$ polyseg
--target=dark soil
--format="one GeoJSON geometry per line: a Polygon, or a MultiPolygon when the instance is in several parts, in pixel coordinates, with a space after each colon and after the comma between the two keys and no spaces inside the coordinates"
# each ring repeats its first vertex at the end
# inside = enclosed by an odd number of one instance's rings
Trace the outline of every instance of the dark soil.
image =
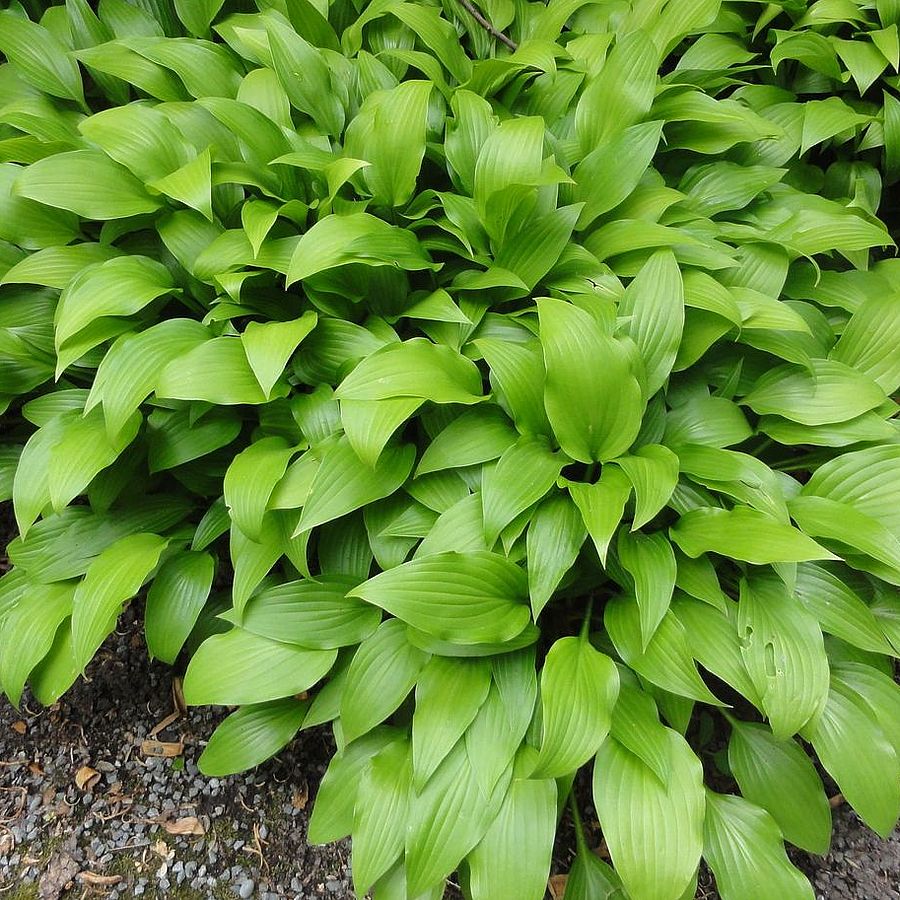
{"type": "MultiPolygon", "coordinates": [[[[245,774],[218,779],[201,776],[195,762],[223,712],[214,708],[192,709],[155,735],[156,740],[184,745],[182,754],[173,758],[155,758],[142,753],[142,743],[173,710],[173,670],[148,661],[139,616],[129,610],[82,680],[55,706],[43,710],[26,697],[20,712],[0,698],[0,900],[55,900],[59,897],[159,898],[216,898],[255,897],[263,900],[352,899],[348,842],[314,848],[306,843],[307,826],[317,785],[334,747],[328,729],[303,732],[279,757],[245,774]]],[[[808,873],[821,900],[898,900],[900,896],[900,831],[886,842],[873,835],[845,805],[836,810],[832,851],[825,859],[792,853],[796,863],[808,873]]],[[[574,836],[567,816],[561,824],[554,860],[553,873],[566,873],[573,858],[574,836]]],[[[599,841],[588,788],[580,793],[589,836],[599,841]]],[[[702,872],[697,898],[717,899],[710,875],[702,872]]],[[[0,504],[0,548],[4,547],[10,531],[8,511],[0,504]]]]}

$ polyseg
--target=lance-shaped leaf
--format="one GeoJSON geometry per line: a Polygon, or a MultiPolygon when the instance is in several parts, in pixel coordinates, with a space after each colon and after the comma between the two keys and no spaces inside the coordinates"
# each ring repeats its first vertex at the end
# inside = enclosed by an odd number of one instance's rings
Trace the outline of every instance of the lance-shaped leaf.
{"type": "Polygon", "coordinates": [[[526,436],[521,438],[504,452],[496,465],[484,473],[482,481],[482,497],[485,537],[488,546],[493,547],[502,531],[519,515],[543,497],[556,482],[564,463],[562,455],[551,451],[547,441],[542,438],[526,436]]]}
{"type": "Polygon", "coordinates": [[[221,777],[253,768],[276,754],[293,739],[300,727],[309,704],[289,698],[244,706],[228,716],[216,729],[198,760],[198,767],[206,776],[221,777]]]}
{"type": "Polygon", "coordinates": [[[601,563],[605,564],[609,545],[621,521],[631,490],[631,483],[623,471],[611,466],[605,466],[602,471],[600,480],[596,484],[569,483],[568,488],[570,495],[581,513],[583,521],[600,557],[601,563]]]}
{"type": "Polygon", "coordinates": [[[811,743],[824,768],[835,780],[850,805],[873,830],[884,837],[892,831],[900,814],[900,763],[894,748],[878,722],[876,715],[860,694],[834,681],[819,717],[804,730],[803,737],[811,743]]]}
{"type": "Polygon", "coordinates": [[[900,306],[893,295],[884,294],[869,297],[854,313],[845,327],[838,342],[830,353],[831,358],[867,375],[888,394],[895,392],[900,382],[900,361],[896,352],[897,343],[900,338],[900,306]]]}
{"type": "Polygon", "coordinates": [[[405,445],[388,448],[383,452],[374,468],[369,468],[361,463],[345,435],[332,443],[324,453],[311,485],[295,535],[331,521],[392,494],[407,480],[415,460],[415,446],[405,445]]]}
{"type": "Polygon", "coordinates": [[[95,150],[77,150],[45,157],[23,170],[16,182],[15,189],[19,195],[58,209],[68,210],[85,218],[103,220],[123,218],[156,211],[162,204],[160,200],[150,195],[138,179],[103,153],[95,150]]]}
{"type": "Polygon", "coordinates": [[[632,597],[617,597],[609,602],[604,611],[604,623],[618,653],[627,664],[644,678],[661,688],[682,697],[716,705],[721,705],[700,677],[691,655],[686,629],[671,611],[666,613],[646,648],[642,650],[639,609],[632,597]]]}
{"type": "Polygon", "coordinates": [[[790,898],[794,900],[814,900],[815,895],[809,881],[790,863],[784,850],[778,825],[766,811],[740,797],[707,791],[703,854],[713,872],[722,895],[735,900],[755,900],[759,898],[790,898]]]}
{"type": "Polygon", "coordinates": [[[457,867],[459,863],[482,839],[501,808],[509,780],[505,778],[486,795],[480,787],[464,741],[460,741],[443,761],[422,792],[411,799],[406,841],[406,861],[409,896],[417,897],[439,884],[457,867]]]}
{"type": "Polygon", "coordinates": [[[672,494],[678,481],[679,463],[678,457],[666,447],[656,444],[649,444],[636,450],[634,454],[619,457],[615,462],[624,470],[632,484],[635,494],[635,510],[631,530],[636,531],[653,518],[665,506],[672,494]]]}
{"type": "Polygon", "coordinates": [[[409,741],[399,740],[389,745],[374,757],[363,772],[360,781],[354,812],[352,863],[354,886],[358,895],[363,896],[371,885],[385,874],[403,852],[408,818],[411,782],[411,752],[409,741]]]}
{"type": "Polygon", "coordinates": [[[377,206],[395,207],[406,203],[412,196],[425,152],[426,130],[429,98],[433,89],[432,83],[427,81],[405,81],[395,87],[369,95],[364,102],[357,116],[347,129],[345,151],[348,156],[364,160],[371,164],[361,174],[377,206]]]}
{"type": "Polygon", "coordinates": [[[547,373],[544,397],[547,413],[560,446],[572,458],[585,463],[613,459],[628,450],[638,433],[645,408],[640,384],[633,373],[631,356],[623,344],[607,334],[590,314],[567,302],[543,298],[538,301],[541,342],[543,347],[547,373]]]}
{"type": "Polygon", "coordinates": [[[374,634],[362,641],[349,667],[340,706],[340,714],[344,738],[349,742],[366,733],[382,722],[397,709],[410,692],[430,655],[409,643],[403,623],[397,619],[391,619],[382,623],[374,634]]]}
{"type": "Polygon", "coordinates": [[[412,723],[412,756],[414,785],[419,793],[442,761],[465,732],[477,714],[487,695],[491,684],[491,671],[489,663],[482,659],[454,659],[434,655],[421,672],[416,687],[416,707],[412,723]]]}
{"type": "Polygon", "coordinates": [[[473,900],[541,900],[545,894],[556,828],[557,786],[553,780],[514,779],[495,819],[483,838],[467,858],[469,869],[469,885],[473,900]]]}
{"type": "Polygon", "coordinates": [[[71,615],[76,582],[68,581],[46,584],[30,583],[24,580],[21,598],[4,610],[0,622],[0,639],[5,650],[0,656],[0,684],[13,706],[18,708],[26,681],[31,673],[51,650],[56,635],[62,622],[71,615]]]}
{"type": "Polygon", "coordinates": [[[527,577],[523,569],[498,554],[487,552],[454,553],[447,552],[410,561],[382,573],[349,592],[382,608],[416,628],[443,639],[460,643],[483,643],[510,640],[522,631],[530,619],[530,609],[524,604],[527,594],[527,577]]]}
{"type": "Polygon", "coordinates": [[[0,280],[0,284],[34,284],[61,289],[65,288],[72,279],[87,267],[104,262],[118,255],[116,249],[99,243],[84,242],[66,246],[50,246],[26,256],[6,271],[0,280]]]}
{"type": "Polygon", "coordinates": [[[9,10],[0,11],[0,50],[25,80],[47,94],[84,105],[84,96],[81,76],[76,62],[53,32],[9,10]]]}
{"type": "Polygon", "coordinates": [[[647,534],[626,532],[623,528],[619,533],[617,548],[619,560],[634,582],[635,596],[640,613],[642,648],[646,648],[656,629],[669,608],[675,584],[677,567],[672,546],[662,533],[647,534]]]}
{"type": "Polygon", "coordinates": [[[236,456],[227,469],[224,479],[224,495],[232,520],[249,539],[259,541],[268,504],[275,487],[284,475],[289,462],[295,451],[283,437],[273,436],[256,441],[236,456]]]}
{"type": "Polygon", "coordinates": [[[759,414],[773,414],[807,425],[819,425],[845,422],[879,406],[886,397],[879,384],[861,370],[833,360],[811,360],[811,370],[791,365],[779,366],[763,374],[742,401],[759,414]]]}
{"type": "Polygon", "coordinates": [[[287,270],[287,285],[308,278],[320,272],[351,263],[361,263],[368,266],[394,266],[409,270],[433,269],[438,267],[425,254],[414,233],[391,225],[367,213],[354,213],[344,216],[330,215],[318,221],[303,235],[293,251],[287,270]]]}
{"type": "Polygon", "coordinates": [[[279,321],[263,323],[249,322],[241,337],[248,362],[265,394],[269,396],[297,347],[314,328],[317,322],[317,315],[313,312],[306,312],[299,319],[283,322],[279,321]]]}
{"type": "Polygon", "coordinates": [[[587,534],[580,510],[571,499],[562,494],[555,494],[548,497],[538,506],[531,518],[527,534],[527,549],[529,588],[533,617],[536,620],[558,586],[574,564],[587,534]]]}
{"type": "Polygon", "coordinates": [[[143,533],[121,538],[101,553],[91,562],[84,579],[77,588],[73,600],[72,627],[75,659],[79,668],[83,670],[103,641],[114,628],[116,620],[124,602],[132,598],[155,568],[168,540],[155,534],[143,533]]]}
{"type": "Polygon", "coordinates": [[[516,431],[503,413],[495,407],[482,405],[466,411],[456,418],[433,439],[424,452],[416,471],[417,476],[444,469],[480,464],[500,457],[517,439],[516,431]]]}
{"type": "Polygon", "coordinates": [[[613,738],[608,738],[600,748],[594,764],[593,795],[601,825],[616,871],[630,895],[648,900],[678,900],[692,880],[702,852],[705,800],[700,761],[681,736],[668,728],[654,735],[660,750],[668,759],[669,778],[664,785],[650,768],[613,738]]]}
{"type": "Polygon", "coordinates": [[[557,778],[573,773],[597,751],[609,731],[612,710],[618,696],[619,684],[618,671],[610,658],[593,647],[584,636],[558,639],[548,652],[541,675],[541,694],[543,731],[539,755],[531,778],[557,778]]]}
{"type": "Polygon", "coordinates": [[[255,404],[265,403],[269,398],[263,391],[249,363],[240,337],[223,336],[208,340],[173,359],[165,366],[159,375],[155,389],[157,396],[171,399],[202,400],[218,405],[255,404]]]}
{"type": "Polygon", "coordinates": [[[167,363],[209,339],[209,333],[200,323],[189,319],[171,319],[159,323],[138,334],[127,334],[117,339],[100,363],[85,408],[89,412],[97,403],[101,403],[109,434],[114,437],[121,431],[131,414],[153,390],[160,372],[167,363]]]}
{"type": "Polygon", "coordinates": [[[683,515],[670,529],[670,537],[688,557],[697,557],[704,553],[713,552],[759,565],[778,562],[799,562],[822,559],[835,559],[833,555],[801,531],[748,507],[738,506],[731,510],[707,507],[692,510],[683,515]]]}
{"type": "Polygon", "coordinates": [[[55,329],[56,343],[59,347],[96,319],[107,316],[124,316],[136,313],[153,300],[173,290],[172,276],[163,265],[147,257],[139,256],[120,256],[83,270],[63,291],[55,315],[55,329]]]}
{"type": "Polygon", "coordinates": [[[624,330],[635,342],[646,367],[646,395],[651,397],[663,386],[671,371],[680,344],[684,322],[684,290],[680,270],[673,252],[665,250],[654,254],[630,283],[619,303],[618,316],[625,319],[624,330]]]}
{"type": "Polygon", "coordinates": [[[145,603],[144,624],[148,648],[152,656],[173,664],[196,623],[209,595],[215,573],[215,561],[211,555],[200,552],[184,552],[172,557],[165,562],[154,580],[145,603]]]}
{"type": "Polygon", "coordinates": [[[189,664],[184,679],[184,697],[189,705],[231,705],[252,704],[289,697],[308,690],[330,671],[337,657],[337,650],[311,650],[271,640],[238,628],[233,628],[227,632],[207,638],[196,651],[189,664]]]}
{"type": "Polygon", "coordinates": [[[810,758],[794,739],[779,741],[765,725],[732,721],[733,729],[728,748],[729,765],[744,797],[767,811],[777,823],[786,840],[812,853],[824,854],[828,851],[832,828],[831,811],[822,782],[810,758]]]}
{"type": "Polygon", "coordinates": [[[289,582],[266,588],[251,598],[243,612],[241,626],[247,630],[265,637],[313,649],[329,649],[356,645],[374,632],[381,621],[381,611],[357,599],[345,596],[347,591],[359,582],[353,575],[322,575],[316,578],[289,582]]]}
{"type": "Polygon", "coordinates": [[[748,671],[755,685],[774,734],[778,739],[786,739],[816,717],[828,694],[829,668],[821,631],[815,619],[790,595],[780,579],[774,577],[742,579],[737,616],[738,632],[742,639],[742,651],[748,671]]]}
{"type": "Polygon", "coordinates": [[[484,338],[475,342],[475,346],[482,352],[490,368],[491,385],[498,396],[498,402],[513,420],[521,433],[549,435],[550,427],[544,405],[544,392],[546,375],[543,354],[536,340],[526,344],[517,344],[496,339],[484,338]]]}
{"type": "Polygon", "coordinates": [[[416,397],[438,403],[474,403],[482,399],[481,375],[474,363],[447,347],[437,345],[423,339],[415,339],[402,343],[392,343],[363,360],[334,392],[338,400],[375,400],[402,397],[416,397]]]}
{"type": "Polygon", "coordinates": [[[375,467],[386,444],[397,429],[413,415],[425,401],[419,398],[398,397],[379,400],[342,400],[340,406],[342,423],[346,436],[358,457],[366,466],[375,467]]]}

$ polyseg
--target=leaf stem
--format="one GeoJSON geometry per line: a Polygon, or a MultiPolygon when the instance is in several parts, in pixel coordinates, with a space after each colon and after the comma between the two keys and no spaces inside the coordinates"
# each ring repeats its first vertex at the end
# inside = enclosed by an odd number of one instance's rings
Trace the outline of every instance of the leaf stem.
{"type": "Polygon", "coordinates": [[[514,51],[518,49],[517,43],[495,27],[474,5],[470,0],[458,0],[461,4],[472,17],[487,31],[493,36],[514,51]]]}
{"type": "Polygon", "coordinates": [[[585,836],[582,821],[575,796],[574,785],[569,794],[569,802],[574,824],[576,839],[576,846],[579,853],[587,853],[589,850],[585,836]]]}
{"type": "Polygon", "coordinates": [[[589,596],[587,607],[580,634],[580,640],[587,641],[589,637],[591,619],[593,610],[594,600],[593,594],[589,596]]]}

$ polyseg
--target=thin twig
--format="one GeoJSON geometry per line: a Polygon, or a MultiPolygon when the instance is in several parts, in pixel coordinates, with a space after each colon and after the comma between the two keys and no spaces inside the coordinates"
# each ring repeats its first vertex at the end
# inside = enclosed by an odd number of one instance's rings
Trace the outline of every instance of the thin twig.
{"type": "Polygon", "coordinates": [[[460,0],[461,4],[474,19],[486,30],[493,36],[514,51],[518,49],[517,43],[495,27],[473,4],[470,0],[460,0]]]}

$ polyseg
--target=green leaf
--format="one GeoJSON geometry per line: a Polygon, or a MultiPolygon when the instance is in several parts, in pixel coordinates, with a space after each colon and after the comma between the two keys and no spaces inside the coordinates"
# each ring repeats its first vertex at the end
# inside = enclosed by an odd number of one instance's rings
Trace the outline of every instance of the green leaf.
{"type": "Polygon", "coordinates": [[[160,372],[167,363],[203,343],[209,336],[207,329],[197,322],[189,319],[168,319],[137,334],[126,334],[116,339],[98,367],[85,408],[88,413],[96,404],[101,403],[108,433],[111,437],[119,434],[132,414],[154,389],[160,372]]]}
{"type": "Polygon", "coordinates": [[[755,685],[775,737],[784,740],[815,719],[822,707],[828,692],[829,668],[821,631],[816,620],[795,601],[780,580],[774,577],[742,579],[737,614],[737,628],[742,640],[742,653],[749,673],[755,685]]]}
{"type": "Polygon", "coordinates": [[[688,557],[697,557],[704,553],[713,552],[759,565],[780,562],[799,562],[821,559],[835,559],[833,555],[799,530],[750,508],[738,506],[731,510],[704,508],[692,510],[684,515],[669,530],[670,537],[688,557]]]}
{"type": "Polygon", "coordinates": [[[406,840],[406,864],[409,896],[417,897],[439,884],[456,868],[461,860],[481,841],[499,812],[507,789],[508,777],[486,795],[480,787],[464,743],[460,741],[444,760],[421,793],[411,798],[406,840]]]}
{"type": "Polygon", "coordinates": [[[85,269],[71,281],[63,291],[55,314],[55,337],[57,348],[99,318],[109,316],[127,316],[138,312],[155,299],[172,291],[174,287],[170,273],[163,265],[149,258],[141,256],[121,256],[85,269]]]}
{"type": "Polygon", "coordinates": [[[545,496],[555,483],[564,464],[564,459],[561,454],[551,452],[548,442],[541,438],[524,436],[507,449],[500,458],[496,466],[485,472],[482,481],[482,498],[485,538],[488,547],[493,547],[502,531],[521,513],[545,496]]]}
{"type": "Polygon", "coordinates": [[[417,476],[444,469],[461,467],[488,462],[501,456],[516,440],[516,433],[503,413],[495,407],[481,405],[465,411],[438,434],[427,447],[416,469],[417,476]]]}
{"type": "Polygon", "coordinates": [[[672,546],[662,533],[646,534],[630,533],[622,529],[619,533],[617,548],[619,560],[623,567],[633,580],[635,596],[640,613],[642,646],[645,650],[670,605],[675,584],[677,566],[672,546]]]}
{"type": "Polygon", "coordinates": [[[652,256],[629,285],[619,303],[617,316],[625,319],[625,331],[635,342],[646,366],[646,397],[654,395],[665,383],[673,366],[681,339],[684,322],[684,292],[680,269],[673,252],[663,249],[652,256]]]}
{"type": "Polygon", "coordinates": [[[272,436],[256,441],[236,456],[227,469],[224,480],[224,498],[232,520],[248,538],[259,542],[266,510],[275,487],[282,478],[295,451],[283,437],[272,436]]]}
{"type": "Polygon", "coordinates": [[[396,207],[407,203],[413,195],[425,151],[428,106],[433,84],[427,81],[406,81],[389,90],[375,92],[366,98],[358,114],[347,128],[345,151],[348,156],[366,161],[371,164],[361,173],[376,206],[396,207]]]}
{"type": "Polygon", "coordinates": [[[68,581],[45,585],[24,581],[22,596],[0,615],[0,637],[4,651],[0,656],[0,684],[13,706],[18,709],[26,681],[32,672],[51,650],[56,635],[62,622],[71,615],[76,582],[68,581]]]}
{"type": "Polygon", "coordinates": [[[616,871],[630,895],[655,900],[678,900],[693,879],[703,847],[703,828],[705,801],[700,762],[683,738],[668,728],[655,737],[669,762],[669,777],[666,784],[661,784],[655,773],[613,738],[608,738],[600,748],[594,766],[593,795],[601,825],[616,871]]]}
{"type": "Polygon", "coordinates": [[[877,407],[884,401],[885,395],[880,386],[862,371],[835,360],[811,360],[812,371],[791,365],[779,366],[761,376],[743,402],[759,414],[775,414],[806,425],[818,425],[844,422],[877,407]]]}
{"type": "Polygon", "coordinates": [[[680,446],[691,443],[701,444],[716,447],[726,447],[738,444],[752,436],[753,432],[739,407],[731,401],[723,397],[693,398],[669,412],[666,418],[664,444],[677,451],[680,446]]]}
{"type": "Polygon", "coordinates": [[[243,611],[241,626],[247,630],[264,637],[312,649],[333,649],[345,646],[353,646],[370,636],[382,621],[380,611],[346,594],[359,581],[353,576],[323,575],[316,578],[289,582],[266,588],[250,599],[243,611]]]}
{"type": "Polygon", "coordinates": [[[830,354],[832,359],[866,375],[875,382],[888,394],[895,392],[900,382],[900,365],[895,350],[900,332],[900,314],[896,298],[889,295],[871,296],[854,312],[830,354]]]}
{"type": "Polygon", "coordinates": [[[369,468],[361,463],[346,437],[342,437],[328,447],[316,472],[295,535],[331,521],[392,494],[408,479],[415,461],[415,449],[413,445],[405,445],[388,448],[383,452],[374,468],[369,468]]]}
{"type": "Polygon", "coordinates": [[[78,150],[46,157],[23,170],[16,181],[15,188],[17,194],[58,209],[68,210],[84,218],[103,220],[118,219],[157,211],[162,202],[148,194],[139,180],[100,151],[90,150],[78,150]]]}
{"type": "Polygon", "coordinates": [[[378,728],[345,746],[334,755],[320,784],[308,830],[308,839],[311,844],[322,844],[341,839],[353,830],[354,808],[362,775],[373,757],[399,738],[398,731],[387,728],[378,728]]]}
{"type": "Polygon", "coordinates": [[[601,563],[605,566],[609,545],[621,521],[631,490],[631,485],[628,478],[620,469],[607,466],[602,469],[600,480],[594,484],[586,484],[570,482],[568,488],[570,495],[581,513],[583,521],[599,555],[601,563]]]}
{"type": "Polygon", "coordinates": [[[803,733],[813,746],[823,766],[835,780],[848,801],[870,827],[882,836],[888,835],[893,829],[900,811],[900,779],[898,775],[898,757],[880,726],[874,713],[861,696],[837,684],[833,684],[821,714],[803,733]]]}
{"type": "Polygon", "coordinates": [[[496,817],[485,835],[468,857],[470,890],[473,900],[542,900],[546,891],[556,827],[557,785],[552,779],[536,780],[514,779],[496,817]]]}
{"type": "Polygon", "coordinates": [[[582,151],[587,154],[604,140],[643,119],[649,111],[656,91],[659,54],[651,39],[644,31],[636,30],[630,34],[622,36],[607,58],[599,74],[588,85],[577,104],[575,116],[576,131],[582,151]]]}
{"type": "Polygon", "coordinates": [[[482,659],[465,660],[433,656],[421,671],[416,687],[416,707],[412,722],[412,756],[414,787],[420,792],[439,765],[471,724],[487,696],[491,681],[490,663],[482,659]]]}
{"type": "Polygon", "coordinates": [[[413,233],[393,226],[366,213],[353,213],[345,216],[331,215],[319,220],[303,235],[293,251],[287,271],[287,285],[333,268],[353,263],[359,263],[369,266],[394,266],[408,270],[436,269],[427,256],[413,233]]]}
{"type": "Polygon", "coordinates": [[[765,897],[795,900],[813,900],[815,895],[809,881],[790,863],[784,850],[778,825],[768,813],[743,798],[706,791],[706,817],[704,827],[704,856],[716,877],[716,883],[723,895],[734,900],[748,900],[765,897]]]}
{"type": "Polygon", "coordinates": [[[213,777],[222,777],[255,767],[276,754],[291,741],[299,729],[306,711],[308,704],[289,698],[266,703],[244,706],[227,717],[216,729],[198,760],[198,766],[205,775],[213,777]]]}
{"type": "Polygon", "coordinates": [[[824,567],[811,563],[798,564],[794,593],[809,612],[818,620],[822,630],[866,651],[893,655],[893,650],[885,638],[873,613],[863,600],[842,580],[824,567]]]}
{"type": "Polygon", "coordinates": [[[171,399],[202,400],[218,405],[253,404],[264,404],[269,398],[262,389],[250,365],[241,340],[236,337],[224,336],[208,340],[171,360],[162,370],[158,377],[155,389],[157,396],[171,399]]]}
{"type": "Polygon", "coordinates": [[[115,627],[115,623],[124,603],[133,597],[156,567],[168,540],[155,534],[141,533],[121,538],[102,552],[90,563],[83,581],[78,586],[73,597],[72,626],[74,656],[78,668],[83,671],[103,641],[115,627]]]}
{"type": "Polygon", "coordinates": [[[678,481],[679,463],[678,457],[666,447],[656,444],[648,444],[637,449],[634,454],[620,457],[614,461],[624,470],[632,484],[635,496],[635,511],[630,531],[636,531],[648,522],[662,510],[671,496],[678,481]]]}
{"type": "Polygon", "coordinates": [[[543,298],[538,301],[541,337],[547,370],[544,400],[550,422],[564,452],[574,459],[585,463],[613,459],[628,450],[640,430],[644,404],[641,388],[633,372],[631,357],[623,344],[606,334],[590,314],[567,302],[543,298]],[[605,359],[602,368],[594,363],[597,358],[605,359]]]}
{"type": "Polygon", "coordinates": [[[184,678],[184,697],[189,705],[233,705],[252,704],[289,697],[308,690],[330,671],[337,657],[337,650],[311,650],[261,637],[239,628],[233,628],[226,632],[207,638],[192,656],[184,678]]]}
{"type": "Polygon", "coordinates": [[[363,896],[375,881],[382,877],[402,854],[409,809],[411,775],[409,742],[397,740],[375,756],[362,774],[354,811],[352,858],[354,886],[358,895],[363,896]]]}
{"type": "Polygon", "coordinates": [[[210,222],[214,221],[212,202],[212,166],[210,149],[208,148],[181,167],[161,178],[148,182],[151,188],[199,212],[210,222]]]}
{"type": "Polygon", "coordinates": [[[528,345],[515,344],[497,339],[482,338],[476,341],[475,345],[488,363],[492,387],[498,395],[498,401],[514,421],[520,433],[550,435],[550,427],[544,405],[545,367],[540,345],[535,341],[528,345]]]}
{"type": "Polygon", "coordinates": [[[652,683],[678,696],[716,705],[721,705],[700,677],[691,655],[686,629],[672,612],[667,612],[645,649],[642,649],[639,611],[633,598],[617,597],[608,603],[604,611],[604,623],[617,652],[630,668],[652,683]]]}
{"type": "Polygon", "coordinates": [[[223,5],[223,0],[174,0],[176,10],[179,18],[191,34],[199,37],[207,34],[210,25],[223,5]]]}
{"type": "Polygon", "coordinates": [[[563,900],[622,900],[624,894],[620,880],[612,868],[587,848],[579,848],[567,878],[563,900]]]}
{"type": "Polygon", "coordinates": [[[474,363],[447,347],[440,346],[423,339],[415,339],[402,343],[393,343],[370,355],[358,365],[336,389],[335,396],[340,400],[375,400],[402,397],[416,397],[438,403],[475,403],[481,400],[481,377],[474,363]]]}
{"type": "Polygon", "coordinates": [[[178,411],[155,410],[148,418],[147,436],[149,447],[148,459],[150,471],[154,473],[175,467],[208,454],[232,442],[241,430],[241,419],[227,409],[212,409],[195,424],[191,424],[192,417],[189,408],[178,411]]]}
{"type": "Polygon", "coordinates": [[[527,578],[524,570],[500,555],[483,551],[466,553],[448,552],[413,560],[377,575],[349,593],[378,606],[412,626],[444,640],[459,643],[483,643],[510,640],[522,631],[530,619],[530,611],[524,603],[527,593],[527,578]]]}
{"type": "Polygon", "coordinates": [[[382,623],[374,634],[362,641],[351,662],[341,702],[340,713],[344,738],[348,743],[365,734],[382,722],[397,709],[412,689],[429,658],[427,654],[415,647],[408,641],[403,623],[397,619],[391,619],[382,623]]]}
{"type": "Polygon", "coordinates": [[[313,312],[306,312],[299,319],[283,322],[279,321],[265,323],[249,322],[241,336],[248,362],[266,396],[271,396],[272,391],[294,352],[306,336],[310,334],[317,324],[317,315],[313,312]]]}
{"type": "Polygon", "coordinates": [[[154,580],[147,597],[144,615],[144,622],[147,645],[151,655],[173,665],[194,626],[209,596],[215,572],[215,562],[212,556],[201,552],[184,552],[170,558],[163,565],[154,580]]]}
{"type": "Polygon", "coordinates": [[[576,228],[587,229],[597,218],[613,209],[625,200],[635,189],[646,172],[656,152],[662,132],[662,122],[656,121],[635,125],[613,134],[601,144],[590,151],[574,170],[573,177],[576,183],[574,199],[585,204],[580,213],[576,228]]]}
{"type": "Polygon", "coordinates": [[[594,649],[585,638],[570,637],[557,640],[548,652],[541,675],[541,694],[543,731],[540,752],[531,778],[557,778],[574,772],[596,753],[609,731],[611,715],[619,690],[618,671],[610,658],[594,649]]]}
{"type": "Polygon", "coordinates": [[[61,289],[65,288],[73,278],[86,268],[106,261],[117,255],[116,249],[99,243],[84,242],[66,246],[50,246],[26,256],[6,271],[0,280],[0,284],[34,284],[61,289]]]}
{"type": "Polygon", "coordinates": [[[76,63],[65,47],[51,31],[18,15],[10,10],[0,11],[0,50],[26,80],[40,90],[56,97],[75,101],[84,107],[84,96],[80,72],[76,63]]]}
{"type": "Polygon", "coordinates": [[[811,760],[796,741],[789,739],[779,742],[765,725],[734,722],[728,749],[729,766],[745,798],[766,810],[774,819],[786,840],[812,853],[823,855],[828,851],[832,828],[831,811],[822,782],[811,760]]]}
{"type": "Polygon", "coordinates": [[[553,494],[540,503],[531,518],[527,534],[527,550],[529,590],[533,617],[535,621],[565,576],[574,565],[587,533],[580,511],[572,500],[561,494],[553,494]]]}

